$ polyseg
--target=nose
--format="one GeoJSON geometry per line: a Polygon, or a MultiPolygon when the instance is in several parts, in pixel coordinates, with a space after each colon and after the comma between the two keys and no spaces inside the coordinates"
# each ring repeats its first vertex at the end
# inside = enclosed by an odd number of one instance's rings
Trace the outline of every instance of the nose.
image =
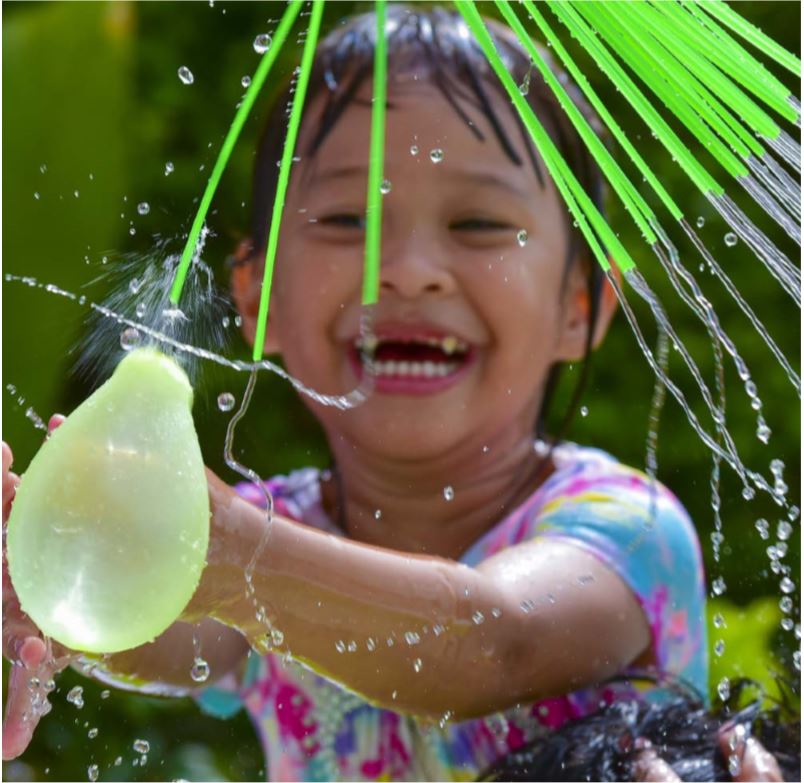
{"type": "Polygon", "coordinates": [[[435,239],[430,240],[413,232],[406,241],[384,243],[380,272],[380,294],[395,294],[401,298],[412,299],[425,295],[442,296],[451,294],[455,289],[456,285],[445,250],[441,248],[435,239]]]}

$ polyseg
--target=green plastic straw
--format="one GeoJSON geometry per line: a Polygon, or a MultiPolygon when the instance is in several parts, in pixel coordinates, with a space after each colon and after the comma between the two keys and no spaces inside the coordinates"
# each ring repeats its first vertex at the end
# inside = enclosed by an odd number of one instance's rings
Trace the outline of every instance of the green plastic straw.
{"type": "Polygon", "coordinates": [[[640,230],[648,243],[652,245],[657,241],[657,237],[647,222],[655,217],[654,213],[613,158],[547,65],[522,24],[506,0],[495,0],[497,6],[529,55],[576,129],[640,230]]]}
{"type": "Polygon", "coordinates": [[[689,31],[679,18],[687,15],[674,3],[668,4],[677,11],[661,13],[655,5],[645,6],[640,9],[643,21],[654,37],[661,41],[668,54],[689,70],[694,77],[691,82],[692,88],[704,107],[710,106],[720,120],[739,140],[739,144],[747,148],[746,152],[739,152],[743,158],[752,153],[760,157],[765,150],[752,134],[725,108],[724,103],[740,116],[759,133],[766,135],[777,130],[776,125],[741,89],[696,50],[689,39],[689,31]]]}
{"type": "Polygon", "coordinates": [[[675,219],[681,221],[684,214],[661,183],[655,176],[651,168],[638,151],[631,143],[622,129],[601,100],[543,16],[533,0],[524,0],[524,6],[545,37],[554,52],[573,78],[601,119],[637,167],[644,178],[649,183],[675,219]]]}
{"type": "Polygon", "coordinates": [[[587,241],[597,261],[606,272],[610,269],[609,261],[587,221],[587,217],[610,252],[616,264],[624,273],[634,268],[635,263],[579,183],[577,179],[560,154],[551,139],[507,70],[472,0],[456,0],[455,5],[471,30],[490,64],[508,93],[547,167],[554,182],[587,241]]]}
{"type": "Polygon", "coordinates": [[[307,90],[320,28],[324,5],[324,0],[313,0],[311,16],[303,52],[299,75],[293,100],[290,119],[282,156],[265,256],[265,264],[253,351],[253,361],[262,359],[272,279],[282,215],[289,180],[292,161],[301,120],[301,116],[307,90]]]}
{"type": "Polygon", "coordinates": [[[743,18],[721,0],[710,0],[700,3],[700,7],[754,45],[766,55],[798,77],[801,75],[801,62],[799,58],[786,50],[756,27],[743,18]]]}
{"type": "Polygon", "coordinates": [[[302,6],[302,0],[291,0],[275,32],[271,46],[263,56],[226,136],[211,174],[187,239],[171,290],[170,300],[174,307],[178,304],[189,267],[195,252],[207,213],[226,165],[244,124],[268,74],[275,61],[302,6]]]}
{"type": "MultiPolygon", "coordinates": [[[[703,54],[722,70],[730,75],[757,98],[791,122],[796,122],[800,114],[787,102],[792,94],[787,88],[711,17],[701,10],[698,3],[685,3],[683,7],[687,13],[681,15],[689,18],[692,35],[691,39],[703,54]],[[701,25],[711,34],[702,36],[701,25]]],[[[660,3],[659,7],[663,12],[666,4],[660,3]]]]}
{"type": "Polygon", "coordinates": [[[594,35],[586,23],[578,14],[574,4],[548,0],[548,6],[595,60],[599,68],[607,75],[655,134],[702,193],[706,194],[723,195],[724,189],[695,158],[677,135],[657,112],[635,84],[594,35]]]}
{"type": "Polygon", "coordinates": [[[382,211],[382,192],[386,104],[387,82],[387,44],[385,34],[386,4],[385,0],[377,0],[375,5],[376,21],[376,35],[373,77],[373,93],[366,218],[366,234],[362,301],[364,305],[377,303],[379,292],[379,273],[381,249],[382,211]]]}
{"type": "Polygon", "coordinates": [[[664,103],[686,126],[707,149],[734,178],[746,176],[749,172],[746,167],[699,118],[681,96],[692,97],[687,90],[688,76],[665,57],[657,44],[645,46],[645,41],[639,39],[635,21],[628,15],[616,16],[605,3],[583,3],[580,9],[600,35],[607,38],[608,42],[664,103]],[[673,85],[656,72],[657,63],[665,73],[674,75],[673,85]]]}

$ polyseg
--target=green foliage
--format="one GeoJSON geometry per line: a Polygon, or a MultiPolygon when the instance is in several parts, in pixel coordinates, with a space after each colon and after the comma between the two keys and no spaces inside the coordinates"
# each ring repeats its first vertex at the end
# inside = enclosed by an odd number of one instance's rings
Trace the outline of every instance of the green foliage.
{"type": "MultiPolygon", "coordinates": [[[[169,239],[177,252],[242,92],[241,78],[256,69],[255,35],[272,30],[285,4],[217,2],[209,3],[20,3],[4,5],[4,271],[31,276],[101,301],[114,283],[97,277],[124,253],[149,251],[156,238],[169,239]],[[182,85],[176,73],[183,64],[194,72],[194,84],[182,85]],[[150,214],[138,216],[136,205],[147,200],[150,214]],[[176,171],[164,176],[168,160],[176,171]]],[[[61,677],[53,708],[21,762],[3,765],[6,779],[84,779],[89,763],[101,764],[101,780],[254,779],[263,775],[263,759],[252,727],[244,713],[224,723],[200,713],[190,700],[161,700],[114,691],[108,701],[99,698],[102,687],[70,671],[61,677]],[[133,767],[132,741],[141,736],[153,747],[146,767],[133,767]],[[86,688],[85,707],[80,712],[63,700],[68,689],[79,682],[86,688]],[[93,724],[101,730],[96,740],[86,736],[93,724]]],[[[792,633],[778,632],[778,577],[768,569],[767,545],[753,529],[757,517],[767,517],[774,533],[779,511],[768,499],[742,500],[739,481],[723,466],[721,513],[726,539],[718,564],[711,557],[710,457],[674,400],[667,400],[659,437],[659,477],[682,499],[699,531],[710,578],[724,576],[730,605],[719,599],[710,610],[727,618],[722,634],[709,624],[710,642],[722,637],[727,645],[722,659],[713,656],[712,683],[740,672],[769,683],[768,669],[783,666],[797,645],[792,633]]],[[[99,379],[71,375],[87,313],[68,301],[24,286],[6,284],[3,315],[6,383],[14,383],[25,404],[4,396],[4,439],[11,442],[21,471],[42,441],[23,413],[30,404],[46,419],[55,410],[70,412],[99,379]]],[[[800,345],[799,314],[745,246],[726,248],[722,240],[727,229],[590,60],[574,47],[578,62],[691,221],[704,216],[703,238],[794,365],[800,345]]],[[[722,288],[704,273],[704,291],[753,372],[774,437],[766,447],[754,437],[755,419],[732,365],[726,363],[729,428],[747,465],[767,475],[770,458],[783,459],[791,497],[800,498],[800,403],[765,346],[722,288]]],[[[627,463],[643,467],[653,376],[621,316],[595,356],[584,400],[589,416],[575,420],[570,437],[610,451],[627,463]]],[[[239,436],[239,457],[265,476],[328,460],[326,445],[316,422],[288,385],[274,376],[260,378],[248,425],[239,436]]],[[[266,114],[267,97],[246,125],[211,210],[214,230],[204,253],[225,288],[224,259],[249,231],[250,173],[256,141],[266,114]]],[[[676,295],[627,215],[611,205],[611,221],[712,386],[714,367],[709,336],[676,295]]],[[[214,399],[223,390],[241,393],[245,378],[206,367],[197,388],[195,416],[207,464],[226,479],[235,480],[221,459],[226,418],[217,411],[214,399]]],[[[737,10],[790,50],[800,54],[800,5],[796,3],[740,3],[737,10]]],[[[739,194],[736,199],[789,257],[797,258],[800,250],[739,194]]],[[[670,370],[701,419],[706,420],[699,393],[675,355],[670,370]]],[[[288,45],[267,88],[274,95],[296,65],[300,48],[288,45]]],[[[554,407],[553,422],[559,422],[580,367],[568,367],[554,407]]],[[[342,17],[371,3],[327,3],[325,32],[342,17]]],[[[701,260],[676,229],[671,232],[686,266],[694,271],[701,260]]],[[[799,523],[784,561],[799,573],[799,523]]],[[[633,302],[649,343],[656,337],[649,311],[633,302]]],[[[660,203],[643,191],[667,228],[670,222],[660,203]]],[[[247,358],[247,346],[236,336],[230,353],[247,358]]],[[[717,171],[714,161],[698,148],[697,153],[711,172],[717,171]]],[[[640,179],[628,162],[618,158],[636,184],[640,179]]],[[[798,83],[771,67],[796,92],[798,83]]]]}

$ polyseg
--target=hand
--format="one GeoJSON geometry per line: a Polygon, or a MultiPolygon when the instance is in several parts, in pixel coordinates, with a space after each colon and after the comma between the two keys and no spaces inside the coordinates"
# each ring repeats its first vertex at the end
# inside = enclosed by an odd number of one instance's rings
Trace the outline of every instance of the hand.
{"type": "MultiPolygon", "coordinates": [[[[2,730],[3,760],[15,758],[24,752],[30,742],[39,719],[51,709],[46,696],[53,687],[53,677],[78,656],[56,643],[43,639],[42,634],[22,610],[8,574],[6,554],[6,528],[19,479],[10,469],[13,459],[11,448],[2,442],[2,515],[3,533],[2,556],[2,606],[3,626],[2,635],[3,655],[12,662],[8,685],[6,710],[2,730]]],[[[64,416],[52,416],[49,425],[49,433],[64,421],[64,416]]]]}
{"type": "MultiPolygon", "coordinates": [[[[735,755],[739,760],[739,767],[733,774],[733,781],[759,781],[776,783],[784,780],[777,762],[773,755],[766,750],[757,739],[750,737],[746,740],[744,726],[721,728],[718,739],[721,752],[726,761],[735,755]]],[[[665,781],[672,782],[681,780],[669,764],[660,758],[649,742],[643,740],[636,766],[635,775],[637,781],[650,782],[665,781]]]]}

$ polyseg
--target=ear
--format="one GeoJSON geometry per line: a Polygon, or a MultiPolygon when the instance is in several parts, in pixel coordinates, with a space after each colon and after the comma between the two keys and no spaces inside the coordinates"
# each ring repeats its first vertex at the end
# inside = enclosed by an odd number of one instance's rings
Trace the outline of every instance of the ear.
{"type": "MultiPolygon", "coordinates": [[[[241,329],[244,337],[249,345],[253,346],[256,332],[262,283],[262,272],[264,268],[264,256],[254,254],[252,240],[246,239],[240,242],[232,259],[230,283],[232,296],[242,321],[241,329]]],[[[263,354],[268,355],[281,352],[274,321],[269,310],[263,354]]]]}
{"type": "MultiPolygon", "coordinates": [[[[590,303],[586,279],[588,274],[581,263],[576,262],[570,273],[562,314],[562,331],[557,346],[556,359],[560,361],[579,361],[584,358],[589,321],[590,303]]],[[[618,301],[616,293],[608,278],[604,278],[601,290],[599,306],[591,348],[596,349],[603,341],[617,308],[618,301]]],[[[611,271],[619,286],[622,280],[620,271],[612,263],[611,271]]]]}

